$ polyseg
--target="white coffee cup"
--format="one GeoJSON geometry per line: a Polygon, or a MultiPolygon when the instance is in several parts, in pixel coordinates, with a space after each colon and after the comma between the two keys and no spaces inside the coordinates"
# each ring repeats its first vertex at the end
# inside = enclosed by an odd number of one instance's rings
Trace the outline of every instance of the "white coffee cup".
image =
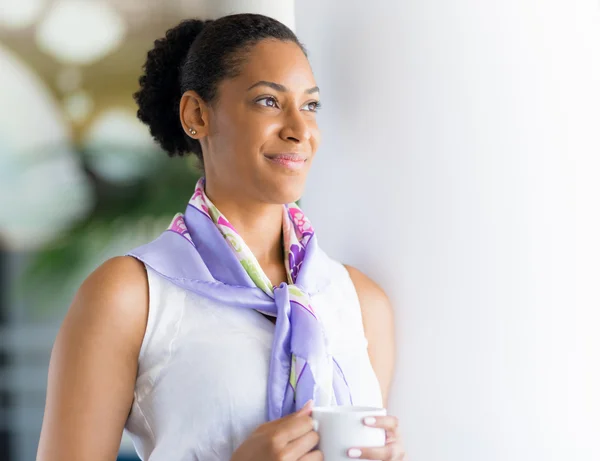
{"type": "Polygon", "coordinates": [[[318,448],[324,454],[324,461],[345,461],[349,460],[347,453],[350,448],[367,447],[385,447],[386,437],[385,429],[366,426],[363,422],[364,418],[370,416],[386,416],[386,408],[355,406],[317,406],[312,408],[313,427],[320,437],[318,448]]]}

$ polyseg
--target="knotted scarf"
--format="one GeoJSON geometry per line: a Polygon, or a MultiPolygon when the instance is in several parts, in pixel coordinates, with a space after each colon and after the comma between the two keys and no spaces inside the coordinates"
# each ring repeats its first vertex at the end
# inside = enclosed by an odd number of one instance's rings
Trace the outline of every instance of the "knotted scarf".
{"type": "Polygon", "coordinates": [[[311,398],[318,405],[352,405],[350,391],[341,369],[331,354],[326,331],[317,313],[311,305],[311,298],[326,287],[330,282],[325,261],[328,257],[319,249],[313,228],[301,209],[295,203],[282,205],[283,223],[282,235],[285,266],[288,282],[274,287],[237,231],[207,197],[204,189],[205,181],[201,177],[183,215],[177,212],[168,228],[155,240],[131,251],[128,255],[135,257],[176,285],[221,304],[241,308],[254,309],[266,315],[277,316],[276,320],[269,369],[267,394],[268,418],[274,420],[298,410],[311,398]]]}

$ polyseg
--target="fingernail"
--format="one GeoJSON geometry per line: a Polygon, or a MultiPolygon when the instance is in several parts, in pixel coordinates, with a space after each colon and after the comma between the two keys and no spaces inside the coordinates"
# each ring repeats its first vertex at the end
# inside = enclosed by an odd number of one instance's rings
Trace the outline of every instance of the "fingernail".
{"type": "Polygon", "coordinates": [[[354,448],[350,449],[349,449],[347,453],[349,458],[356,458],[360,457],[362,453],[360,449],[354,448]]]}
{"type": "Polygon", "coordinates": [[[376,422],[376,418],[374,417],[367,417],[362,421],[367,425],[374,425],[376,422]]]}

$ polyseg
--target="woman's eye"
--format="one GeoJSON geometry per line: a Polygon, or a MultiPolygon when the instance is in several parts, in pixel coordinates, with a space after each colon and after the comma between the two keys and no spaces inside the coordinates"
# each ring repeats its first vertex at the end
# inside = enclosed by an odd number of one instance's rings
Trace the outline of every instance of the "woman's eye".
{"type": "Polygon", "coordinates": [[[307,103],[303,108],[304,110],[304,107],[308,107],[308,110],[313,112],[317,112],[320,108],[321,107],[321,103],[318,101],[314,101],[307,103]]]}
{"type": "Polygon", "coordinates": [[[277,102],[275,98],[271,97],[265,97],[255,101],[258,103],[266,107],[277,107],[277,102]]]}

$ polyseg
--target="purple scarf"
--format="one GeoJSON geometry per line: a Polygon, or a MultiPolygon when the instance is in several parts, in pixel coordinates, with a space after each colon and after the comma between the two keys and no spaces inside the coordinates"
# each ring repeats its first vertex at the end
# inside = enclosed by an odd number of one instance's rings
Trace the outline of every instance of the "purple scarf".
{"type": "MultiPolygon", "coordinates": [[[[352,405],[352,400],[349,388],[342,371],[330,352],[326,332],[317,314],[306,301],[332,283],[328,274],[328,258],[318,246],[316,236],[312,233],[302,240],[300,248],[293,248],[289,257],[297,259],[292,266],[294,285],[283,283],[275,287],[271,296],[257,286],[236,256],[234,251],[209,214],[207,206],[213,206],[203,192],[203,182],[199,181],[184,214],[177,214],[171,226],[156,239],[128,253],[176,285],[224,305],[255,310],[277,316],[271,355],[267,393],[268,419],[275,420],[298,410],[311,398],[316,405],[352,405]]],[[[294,203],[283,207],[290,217],[289,223],[302,233],[302,229],[298,229],[298,213],[302,212],[294,203]]]]}

